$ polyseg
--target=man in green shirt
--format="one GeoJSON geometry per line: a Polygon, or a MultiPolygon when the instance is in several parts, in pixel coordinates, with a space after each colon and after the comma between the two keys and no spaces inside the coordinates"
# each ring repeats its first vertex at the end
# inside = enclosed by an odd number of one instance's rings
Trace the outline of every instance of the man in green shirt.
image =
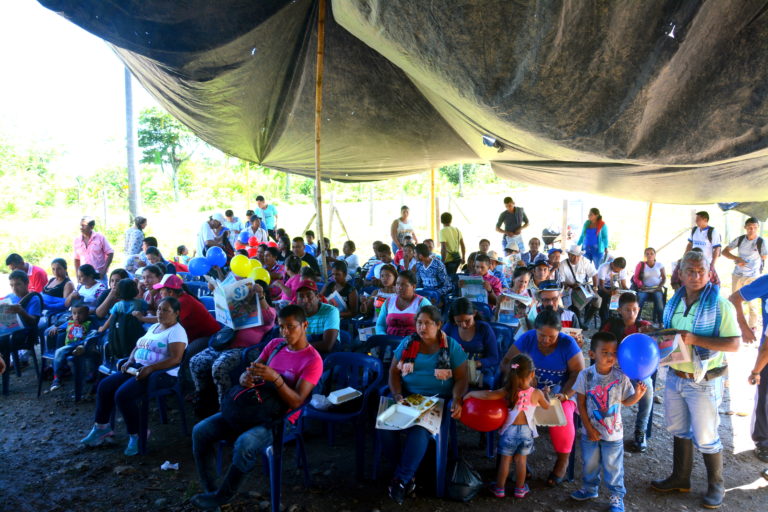
{"type": "Polygon", "coordinates": [[[681,279],[683,285],[668,302],[664,312],[664,327],[676,329],[683,339],[681,350],[687,351],[693,361],[670,365],[666,380],[664,401],[666,429],[674,436],[673,473],[668,479],[651,482],[652,489],[663,492],[689,492],[694,445],[703,455],[708,477],[708,488],[702,502],[703,507],[713,509],[720,508],[724,495],[722,445],[718,434],[719,418],[718,408],[722,400],[723,376],[727,368],[724,352],[735,352],[742,341],[734,307],[727,298],[719,296],[719,287],[710,283],[710,267],[701,252],[686,252],[681,261],[681,279]]]}

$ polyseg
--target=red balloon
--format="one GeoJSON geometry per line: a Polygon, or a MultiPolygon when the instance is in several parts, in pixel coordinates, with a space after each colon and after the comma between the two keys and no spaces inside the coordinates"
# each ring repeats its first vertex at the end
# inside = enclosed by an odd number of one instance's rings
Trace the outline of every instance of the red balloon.
{"type": "Polygon", "coordinates": [[[244,249],[247,247],[245,244],[238,241],[236,241],[235,244],[235,250],[239,250],[244,249]]]}
{"type": "Polygon", "coordinates": [[[258,246],[258,241],[256,237],[254,236],[253,236],[249,238],[248,243],[249,246],[254,247],[258,246]]]}
{"type": "Polygon", "coordinates": [[[502,399],[492,400],[482,400],[475,397],[464,400],[462,408],[460,421],[470,428],[482,432],[489,432],[501,428],[507,418],[508,412],[508,406],[507,401],[502,399]]]}
{"type": "Polygon", "coordinates": [[[248,254],[249,258],[255,258],[257,254],[258,250],[258,248],[249,248],[248,250],[248,254]]]}
{"type": "Polygon", "coordinates": [[[273,247],[277,248],[277,243],[273,241],[270,241],[267,243],[268,247],[273,247]]]}

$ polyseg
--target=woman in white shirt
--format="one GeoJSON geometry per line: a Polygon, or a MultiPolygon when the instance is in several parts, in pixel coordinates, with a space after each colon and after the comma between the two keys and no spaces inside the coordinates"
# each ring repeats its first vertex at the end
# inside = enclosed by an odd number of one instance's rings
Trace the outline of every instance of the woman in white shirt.
{"type": "Polygon", "coordinates": [[[409,208],[405,205],[401,207],[401,216],[393,221],[391,227],[392,249],[394,253],[403,248],[406,243],[405,237],[410,235],[412,243],[417,244],[418,242],[412,226],[408,220],[409,216],[409,208]]]}
{"type": "Polygon", "coordinates": [[[636,267],[632,278],[633,286],[636,290],[638,295],[638,304],[641,312],[646,301],[650,298],[653,300],[654,306],[653,321],[661,324],[664,305],[664,285],[666,281],[666,277],[664,265],[656,260],[656,253],[654,249],[649,247],[644,251],[645,261],[640,262],[636,267]]]}
{"type": "Polygon", "coordinates": [[[167,370],[154,378],[155,388],[165,388],[173,386],[178,373],[178,369],[188,342],[186,331],[178,321],[180,310],[180,303],[175,297],[165,297],[158,304],[158,323],[152,325],[144,336],[139,339],[126,362],[121,366],[120,371],[103,379],[98,386],[95,419],[95,423],[90,433],[79,442],[87,446],[96,446],[114,434],[109,425],[110,417],[115,406],[119,409],[124,419],[129,438],[124,454],[130,456],[138,454],[139,414],[138,400],[146,393],[150,375],[156,371],[167,370]]]}

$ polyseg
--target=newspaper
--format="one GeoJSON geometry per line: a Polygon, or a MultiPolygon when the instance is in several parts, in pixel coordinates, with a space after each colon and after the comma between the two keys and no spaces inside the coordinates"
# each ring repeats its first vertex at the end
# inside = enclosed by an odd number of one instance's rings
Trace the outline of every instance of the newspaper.
{"type": "Polygon", "coordinates": [[[260,303],[254,296],[249,297],[250,290],[255,282],[249,278],[238,280],[233,274],[229,274],[222,282],[206,276],[215,287],[213,292],[216,320],[222,324],[234,330],[239,330],[262,325],[263,321],[260,303]]]}
{"type": "Polygon", "coordinates": [[[488,294],[484,286],[484,281],[482,276],[471,276],[459,275],[458,278],[460,283],[464,283],[460,285],[461,292],[461,296],[467,298],[471,301],[477,302],[488,303],[488,294]]]}
{"type": "Polygon", "coordinates": [[[614,311],[618,310],[619,304],[619,300],[620,296],[624,293],[630,293],[635,294],[634,290],[616,289],[612,293],[610,299],[609,311],[614,311]]]}
{"type": "MultiPolygon", "coordinates": [[[[433,435],[437,434],[440,430],[444,408],[444,399],[437,399],[437,403],[426,412],[419,417],[412,426],[420,426],[426,429],[433,435]]],[[[391,406],[396,403],[391,397],[381,396],[379,406],[377,413],[377,418],[391,406]]],[[[401,430],[400,428],[383,423],[377,419],[376,428],[382,430],[401,430]]]]}
{"type": "Polygon", "coordinates": [[[689,347],[683,343],[681,335],[674,329],[665,329],[648,334],[655,339],[658,345],[660,358],[659,367],[667,365],[692,362],[691,355],[691,351],[689,347]]]}
{"type": "Polygon", "coordinates": [[[0,303],[0,335],[6,335],[24,328],[24,326],[19,315],[15,313],[10,312],[9,308],[13,305],[10,299],[3,299],[0,303]]]}
{"type": "Polygon", "coordinates": [[[510,292],[506,292],[501,295],[499,302],[497,321],[508,325],[515,326],[519,325],[520,319],[527,316],[529,309],[533,302],[531,297],[510,292]]]}
{"type": "Polygon", "coordinates": [[[338,309],[340,313],[347,310],[347,306],[345,301],[338,291],[334,290],[332,294],[327,298],[328,303],[332,305],[338,309]]]}

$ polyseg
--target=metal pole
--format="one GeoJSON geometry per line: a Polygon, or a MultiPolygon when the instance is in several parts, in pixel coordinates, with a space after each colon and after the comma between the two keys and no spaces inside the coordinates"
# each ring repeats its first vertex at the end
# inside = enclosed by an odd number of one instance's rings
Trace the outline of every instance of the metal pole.
{"type": "Polygon", "coordinates": [[[645,237],[645,243],[644,248],[649,247],[649,242],[651,222],[653,206],[653,202],[649,202],[648,205],[646,224],[645,237]]]}
{"type": "Polygon", "coordinates": [[[130,72],[126,66],[124,73],[126,136],[127,163],[128,183],[129,212],[131,222],[139,214],[141,207],[140,182],[136,174],[135,157],[134,122],[133,116],[132,93],[132,77],[130,72]]]}
{"type": "Polygon", "coordinates": [[[430,174],[430,207],[429,209],[430,213],[430,238],[434,239],[435,227],[435,170],[436,169],[432,168],[430,174]]]}
{"type": "Polygon", "coordinates": [[[321,277],[325,282],[327,275],[328,270],[323,228],[322,203],[320,150],[321,136],[322,102],[322,87],[324,60],[324,35],[326,8],[326,0],[318,0],[317,34],[316,72],[315,119],[315,200],[317,215],[318,246],[321,253],[321,261],[323,272],[326,274],[321,277]]]}

